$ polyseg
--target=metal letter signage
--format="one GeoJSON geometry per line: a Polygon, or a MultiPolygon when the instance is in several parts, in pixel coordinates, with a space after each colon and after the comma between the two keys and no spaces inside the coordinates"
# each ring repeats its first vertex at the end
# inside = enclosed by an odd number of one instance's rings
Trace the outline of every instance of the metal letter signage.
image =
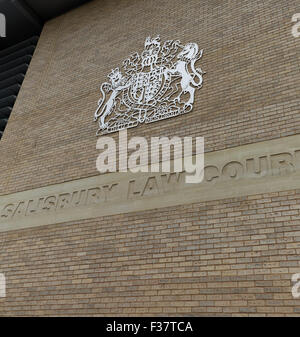
{"type": "Polygon", "coordinates": [[[113,69],[108,76],[109,82],[102,83],[100,90],[102,95],[98,102],[98,107],[94,115],[94,121],[99,120],[99,128],[96,135],[110,133],[124,129],[134,127],[141,123],[149,123],[176,116],[190,112],[193,107],[195,90],[202,87],[204,72],[199,68],[195,68],[195,64],[202,56],[203,52],[196,43],[189,43],[183,46],[179,40],[168,40],[161,47],[160,36],[153,38],[147,37],[143,51],[140,55],[136,52],[123,61],[123,72],[118,68],[113,69]]]}

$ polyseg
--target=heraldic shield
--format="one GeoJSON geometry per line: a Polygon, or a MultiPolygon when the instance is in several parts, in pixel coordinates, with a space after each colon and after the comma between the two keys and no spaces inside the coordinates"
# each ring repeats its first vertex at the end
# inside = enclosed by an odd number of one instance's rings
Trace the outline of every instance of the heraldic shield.
{"type": "Polygon", "coordinates": [[[110,133],[124,129],[134,127],[141,123],[149,123],[177,116],[191,111],[193,107],[195,90],[201,88],[203,84],[203,71],[199,68],[195,68],[195,63],[202,57],[203,53],[196,43],[181,44],[179,40],[167,40],[161,47],[160,36],[153,38],[147,37],[142,54],[134,53],[123,61],[122,68],[114,68],[108,76],[109,81],[102,83],[100,88],[101,96],[98,102],[98,106],[94,116],[94,121],[99,121],[99,128],[96,135],[110,133]]]}

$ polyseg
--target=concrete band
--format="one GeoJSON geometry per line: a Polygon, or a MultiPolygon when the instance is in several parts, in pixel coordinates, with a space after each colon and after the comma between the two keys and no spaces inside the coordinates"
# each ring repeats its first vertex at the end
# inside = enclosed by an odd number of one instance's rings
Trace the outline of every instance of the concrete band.
{"type": "Polygon", "coordinates": [[[0,196],[0,232],[33,227],[112,215],[146,210],[213,200],[295,189],[300,188],[300,135],[287,137],[213,152],[205,154],[204,180],[198,184],[186,184],[185,179],[186,173],[113,173],[95,176],[7,195],[0,196]]]}

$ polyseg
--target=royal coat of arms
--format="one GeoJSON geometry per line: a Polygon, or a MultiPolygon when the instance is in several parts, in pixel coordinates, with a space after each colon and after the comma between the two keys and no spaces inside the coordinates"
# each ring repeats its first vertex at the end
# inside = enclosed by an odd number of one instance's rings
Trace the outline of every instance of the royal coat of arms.
{"type": "Polygon", "coordinates": [[[99,120],[99,127],[97,134],[105,134],[136,126],[141,123],[149,123],[191,112],[193,107],[195,90],[202,88],[204,72],[199,68],[195,68],[195,64],[202,56],[203,52],[196,43],[189,43],[182,45],[179,40],[167,40],[162,46],[158,35],[156,38],[147,37],[142,54],[134,53],[123,61],[122,71],[118,68],[113,69],[108,76],[109,81],[102,83],[100,88],[101,96],[98,102],[98,106],[94,116],[95,121],[99,120]]]}

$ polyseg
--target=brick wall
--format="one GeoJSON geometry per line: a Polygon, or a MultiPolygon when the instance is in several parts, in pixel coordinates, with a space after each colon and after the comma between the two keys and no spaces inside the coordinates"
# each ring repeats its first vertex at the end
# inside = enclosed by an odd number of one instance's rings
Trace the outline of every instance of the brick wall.
{"type": "MultiPolygon", "coordinates": [[[[205,136],[206,152],[300,133],[299,96],[298,89],[300,84],[299,43],[291,34],[291,17],[299,8],[297,0],[265,1],[170,0],[166,1],[108,1],[98,0],[90,3],[48,22],[45,26],[0,145],[0,194],[5,194],[80,178],[96,175],[96,125],[92,120],[99,94],[99,85],[104,81],[111,68],[118,66],[131,52],[142,51],[145,36],[160,34],[162,40],[179,39],[183,42],[196,42],[206,51],[200,65],[207,72],[203,88],[196,94],[194,110],[187,115],[129,130],[128,136],[180,135],[205,136]]],[[[158,315],[299,315],[299,300],[293,299],[291,293],[291,275],[300,271],[299,258],[300,216],[299,191],[284,192],[222,200],[82,221],[0,233],[0,271],[7,276],[7,298],[0,298],[0,315],[158,315]]]]}
{"type": "Polygon", "coordinates": [[[7,298],[0,300],[0,315],[190,315],[263,315],[300,315],[299,299],[293,299],[291,292],[291,275],[300,271],[299,257],[300,249],[300,191],[283,192],[215,201],[140,213],[100,218],[96,221],[87,220],[80,223],[66,223],[0,234],[0,241],[4,240],[1,256],[0,270],[5,273],[7,280],[7,298]]]}
{"type": "Polygon", "coordinates": [[[210,151],[300,133],[299,94],[300,78],[299,55],[299,41],[291,35],[291,17],[299,8],[297,0],[266,1],[256,0],[252,1],[170,0],[161,1],[149,0],[108,1],[98,0],[87,4],[47,23],[44,28],[32,61],[0,145],[0,193],[5,194],[97,174],[95,163],[97,152],[95,148],[97,124],[92,121],[100,94],[99,87],[111,69],[121,65],[122,61],[133,52],[142,51],[146,36],[160,34],[162,41],[169,39],[179,39],[184,43],[196,41],[205,52],[200,66],[206,71],[204,87],[195,94],[194,110],[189,114],[157,123],[142,125],[128,131],[128,136],[167,136],[178,135],[205,136],[206,151],[210,151]]]}

